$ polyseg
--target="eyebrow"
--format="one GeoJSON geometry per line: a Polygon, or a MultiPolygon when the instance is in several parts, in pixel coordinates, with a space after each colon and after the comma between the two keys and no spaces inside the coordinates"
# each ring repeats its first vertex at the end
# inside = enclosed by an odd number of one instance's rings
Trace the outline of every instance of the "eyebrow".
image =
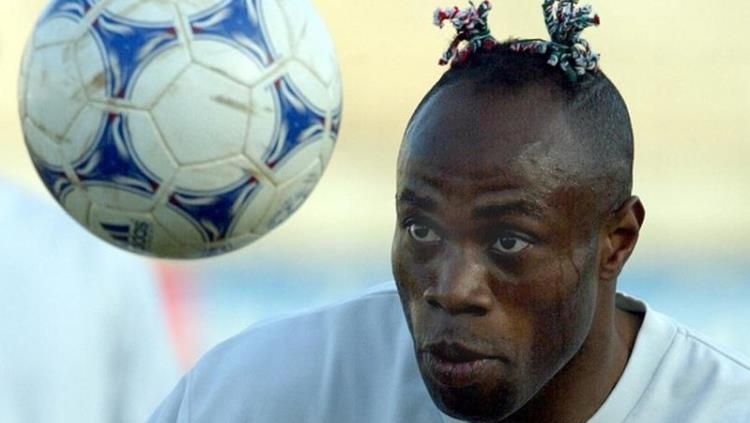
{"type": "Polygon", "coordinates": [[[521,200],[502,204],[494,204],[475,208],[472,212],[472,216],[478,218],[488,218],[506,215],[520,215],[536,217],[540,219],[544,217],[543,209],[538,205],[521,200]]]}
{"type": "MultiPolygon", "coordinates": [[[[541,219],[545,216],[544,211],[539,205],[523,200],[516,200],[501,204],[492,204],[475,208],[472,212],[472,217],[477,218],[489,218],[507,215],[517,215],[530,216],[541,219]]],[[[405,189],[395,197],[398,204],[403,204],[412,206],[423,210],[429,212],[435,211],[438,207],[437,202],[430,197],[421,195],[410,189],[405,189]]]]}
{"type": "Polygon", "coordinates": [[[401,193],[397,195],[396,199],[397,203],[402,204],[407,204],[412,206],[418,208],[422,209],[426,211],[433,211],[437,209],[437,202],[433,199],[429,197],[425,196],[418,195],[415,191],[408,189],[404,189],[401,193]]]}

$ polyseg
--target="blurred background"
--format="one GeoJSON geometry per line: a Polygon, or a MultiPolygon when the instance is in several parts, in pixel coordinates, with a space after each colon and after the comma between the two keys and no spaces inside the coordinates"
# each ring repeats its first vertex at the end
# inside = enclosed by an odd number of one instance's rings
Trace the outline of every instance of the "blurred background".
{"type": "MultiPolygon", "coordinates": [[[[750,355],[750,339],[742,334],[750,320],[750,167],[747,163],[750,156],[750,44],[743,42],[750,16],[750,2],[729,0],[717,4],[695,0],[632,1],[624,2],[593,1],[595,10],[602,18],[602,26],[587,30],[587,38],[602,55],[602,67],[622,92],[630,108],[636,136],[635,191],[647,207],[647,218],[639,245],[620,281],[620,289],[646,299],[651,305],[734,349],[750,355]]],[[[323,178],[305,205],[283,225],[243,250],[222,257],[193,262],[148,262],[159,274],[159,290],[181,366],[186,369],[207,349],[259,319],[346,297],[370,285],[390,280],[390,240],[394,223],[395,160],[403,128],[417,102],[444,70],[435,63],[453,36],[448,28],[441,30],[431,25],[433,7],[453,5],[432,1],[361,0],[343,3],[339,0],[313,0],[335,40],[344,83],[344,119],[337,148],[323,178]]],[[[10,12],[0,15],[0,105],[0,176],[11,179],[51,202],[32,167],[24,146],[17,114],[16,81],[23,45],[45,0],[2,0],[10,12]]],[[[546,37],[540,6],[534,1],[497,0],[490,21],[495,36],[546,37]]]]}

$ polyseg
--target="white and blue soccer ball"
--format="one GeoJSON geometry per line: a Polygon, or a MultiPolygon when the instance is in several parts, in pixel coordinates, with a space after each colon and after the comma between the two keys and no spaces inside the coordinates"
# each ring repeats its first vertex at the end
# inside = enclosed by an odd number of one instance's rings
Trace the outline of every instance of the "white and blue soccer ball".
{"type": "Polygon", "coordinates": [[[103,240],[137,253],[168,258],[191,258],[215,255],[248,244],[284,221],[302,204],[317,183],[333,151],[341,117],[341,81],[333,46],[323,23],[308,0],[53,0],[38,21],[24,54],[19,85],[19,106],[26,142],[36,169],[53,196],[71,216],[103,240]]]}

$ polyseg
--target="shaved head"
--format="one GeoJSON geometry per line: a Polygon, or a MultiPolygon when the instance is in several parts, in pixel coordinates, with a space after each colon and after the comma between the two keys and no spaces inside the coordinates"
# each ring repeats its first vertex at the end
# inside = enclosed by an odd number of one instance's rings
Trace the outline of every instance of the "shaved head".
{"type": "MultiPolygon", "coordinates": [[[[424,106],[439,92],[450,87],[461,86],[474,95],[498,100],[504,97],[513,98],[518,106],[517,114],[508,110],[500,111],[488,101],[487,109],[474,111],[484,120],[513,119],[520,123],[531,120],[533,114],[547,114],[547,119],[556,121],[560,135],[556,148],[558,154],[554,158],[542,150],[538,160],[553,161],[558,168],[565,163],[565,168],[583,183],[587,183],[597,195],[600,212],[609,211],[628,199],[632,190],[633,140],[632,127],[627,107],[618,90],[601,70],[587,75],[572,83],[558,68],[547,65],[544,56],[520,53],[511,50],[508,43],[500,43],[489,51],[476,52],[466,63],[452,67],[430,90],[416,109],[407,128],[407,133],[413,130],[413,122],[424,106]]],[[[537,116],[536,122],[545,120],[545,116],[537,116]]],[[[462,148],[477,148],[463,144],[462,148]]],[[[529,148],[526,154],[531,154],[534,150],[529,148]]]]}

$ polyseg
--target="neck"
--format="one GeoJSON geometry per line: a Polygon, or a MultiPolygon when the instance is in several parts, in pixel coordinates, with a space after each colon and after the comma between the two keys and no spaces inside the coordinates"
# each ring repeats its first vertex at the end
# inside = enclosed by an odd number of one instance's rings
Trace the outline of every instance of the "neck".
{"type": "Polygon", "coordinates": [[[551,421],[562,423],[576,423],[586,421],[600,408],[615,386],[625,368],[634,344],[643,317],[616,308],[614,292],[606,298],[606,304],[598,304],[590,333],[579,351],[553,378],[539,393],[522,408],[502,422],[511,423],[551,421]]]}

